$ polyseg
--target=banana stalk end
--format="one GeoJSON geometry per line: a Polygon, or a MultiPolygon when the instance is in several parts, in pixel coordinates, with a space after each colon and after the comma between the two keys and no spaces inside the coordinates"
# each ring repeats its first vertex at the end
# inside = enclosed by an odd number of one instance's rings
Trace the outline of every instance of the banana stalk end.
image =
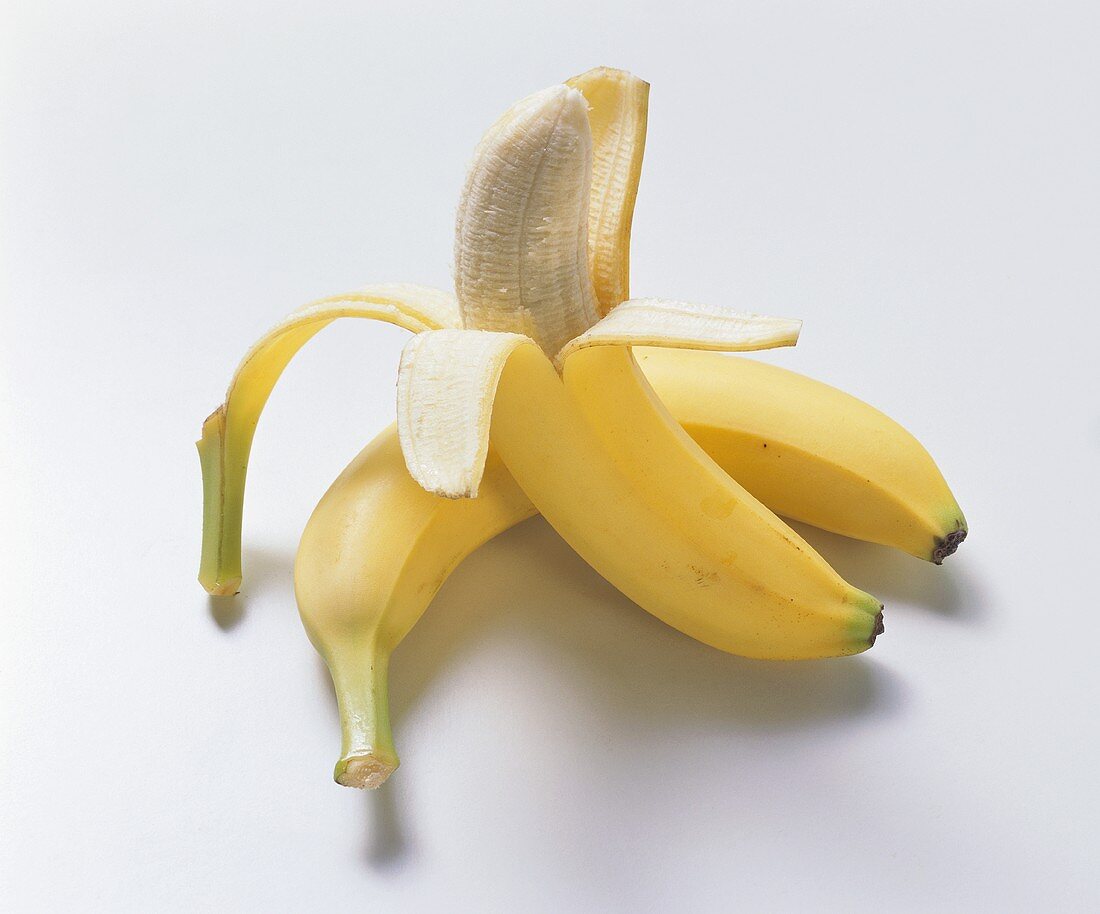
{"type": "Polygon", "coordinates": [[[241,498],[227,498],[227,488],[239,494],[240,485],[233,487],[227,477],[226,444],[226,414],[224,404],[204,421],[201,438],[196,444],[199,453],[203,483],[203,523],[199,581],[209,594],[220,596],[228,596],[239,592],[242,578],[240,540],[241,498]]]}
{"type": "Polygon", "coordinates": [[[879,636],[885,632],[884,617],[884,604],[872,595],[857,590],[851,597],[858,608],[857,620],[850,631],[852,639],[843,654],[848,655],[862,653],[874,646],[879,636]]]}
{"type": "Polygon", "coordinates": [[[338,703],[342,734],[341,754],[334,771],[334,780],[343,786],[371,789],[381,786],[399,765],[399,758],[394,748],[389,716],[388,691],[388,670],[389,652],[372,640],[345,645],[339,651],[323,652],[332,678],[338,703]]]}
{"type": "Polygon", "coordinates": [[[342,757],[337,763],[334,774],[335,781],[343,786],[364,789],[376,789],[382,785],[399,765],[399,761],[395,755],[374,751],[363,754],[358,754],[342,757]]]}
{"type": "Polygon", "coordinates": [[[956,528],[951,532],[942,537],[935,537],[934,546],[930,559],[935,565],[941,565],[945,558],[955,553],[962,542],[966,539],[968,532],[967,525],[960,515],[956,528]]]}

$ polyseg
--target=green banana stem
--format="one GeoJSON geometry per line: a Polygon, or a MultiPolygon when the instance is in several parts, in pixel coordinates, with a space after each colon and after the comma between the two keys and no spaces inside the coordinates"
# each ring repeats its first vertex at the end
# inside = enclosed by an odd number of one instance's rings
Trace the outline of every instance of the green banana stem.
{"type": "Polygon", "coordinates": [[[241,536],[243,509],[244,479],[252,436],[243,445],[243,455],[240,441],[227,441],[225,408],[221,407],[203,423],[202,436],[197,443],[203,479],[203,528],[199,579],[205,589],[212,594],[221,596],[237,594],[242,579],[241,564],[241,536]],[[236,445],[231,452],[227,444],[236,445]]]}
{"type": "Polygon", "coordinates": [[[341,756],[335,767],[334,778],[340,785],[363,788],[378,788],[400,764],[394,747],[389,717],[388,688],[389,654],[372,643],[366,646],[345,645],[338,652],[325,655],[338,700],[342,734],[341,756]]]}

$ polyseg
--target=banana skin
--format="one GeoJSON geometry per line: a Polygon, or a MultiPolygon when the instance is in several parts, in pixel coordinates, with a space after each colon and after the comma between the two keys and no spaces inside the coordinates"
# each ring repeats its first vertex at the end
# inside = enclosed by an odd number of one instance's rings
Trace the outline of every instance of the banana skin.
{"type": "Polygon", "coordinates": [[[635,351],[642,370],[660,398],[688,434],[728,473],[776,513],[840,535],[892,547],[939,565],[956,550],[968,533],[965,517],[934,459],[913,435],[884,413],[843,391],[800,374],[751,359],[717,354],[646,348],[635,351]]]}
{"type": "MultiPolygon", "coordinates": [[[[348,786],[378,786],[398,764],[387,717],[386,676],[390,653],[418,621],[452,571],[479,546],[537,512],[495,453],[490,451],[478,498],[453,500],[428,495],[409,476],[392,426],[370,443],[330,487],[307,524],[298,550],[295,577],[298,606],[308,634],[331,670],[340,705],[344,744],[335,778],[348,786]]],[[[832,387],[790,371],[742,357],[646,348],[635,351],[637,360],[661,400],[725,472],[739,472],[746,489],[772,509],[820,527],[933,558],[936,540],[966,526],[961,513],[933,461],[905,430],[869,406],[832,387]],[[819,433],[838,422],[856,429],[870,421],[901,439],[902,469],[888,447],[861,449],[852,439],[819,433]],[[849,500],[872,507],[857,514],[864,526],[852,529],[849,500]],[[770,392],[763,401],[750,392],[758,382],[770,392]],[[899,478],[909,488],[890,491],[899,478]],[[781,456],[759,461],[765,450],[781,456]]]]}

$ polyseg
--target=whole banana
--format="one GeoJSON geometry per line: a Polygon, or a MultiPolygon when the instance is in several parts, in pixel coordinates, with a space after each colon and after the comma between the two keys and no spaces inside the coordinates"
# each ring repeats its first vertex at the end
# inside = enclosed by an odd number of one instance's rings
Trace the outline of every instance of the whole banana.
{"type": "Polygon", "coordinates": [[[679,350],[636,349],[639,364],[661,399],[689,435],[725,470],[776,513],[855,539],[891,546],[938,565],[956,550],[967,534],[966,520],[935,461],[915,437],[888,416],[845,392],[794,372],[749,359],[679,350]]]}

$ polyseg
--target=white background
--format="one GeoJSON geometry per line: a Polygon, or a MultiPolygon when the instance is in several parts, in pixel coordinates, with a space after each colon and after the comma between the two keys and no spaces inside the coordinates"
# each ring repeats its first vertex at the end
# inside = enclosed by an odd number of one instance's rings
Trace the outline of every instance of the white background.
{"type": "Polygon", "coordinates": [[[6,911],[857,911],[1087,911],[1099,906],[1097,740],[1098,301],[1100,274],[1097,6],[1091,3],[832,2],[463,4],[5,3],[0,28],[2,80],[0,439],[0,906],[6,911]],[[193,441],[244,351],[267,326],[301,302],[376,280],[448,285],[453,208],[469,155],[482,130],[515,99],[599,63],[629,68],[652,82],[650,134],[635,229],[633,290],[804,317],[801,346],[768,358],[843,387],[895,415],[935,453],[971,521],[971,539],[943,568],[811,531],[807,534],[844,576],[887,601],[887,635],[859,659],[790,665],[747,662],[695,644],[620,598],[539,520],[508,533],[466,561],[394,658],[392,694],[401,769],[380,793],[354,793],[330,781],[340,741],[329,684],[295,614],[290,568],[299,531],[330,479],[390,418],[401,331],[357,321],[325,331],[293,364],[273,397],[256,440],[246,515],[245,593],[216,607],[197,585],[201,489],[193,441]]]}

